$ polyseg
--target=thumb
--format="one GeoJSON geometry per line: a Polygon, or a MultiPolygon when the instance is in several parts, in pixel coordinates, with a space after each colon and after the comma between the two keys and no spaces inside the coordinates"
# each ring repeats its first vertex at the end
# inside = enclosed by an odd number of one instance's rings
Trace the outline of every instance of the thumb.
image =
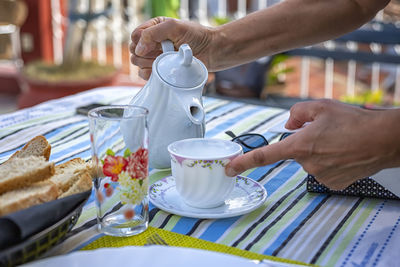
{"type": "Polygon", "coordinates": [[[237,157],[228,164],[225,169],[226,174],[231,177],[235,176],[247,170],[255,167],[262,166],[274,163],[281,160],[289,158],[289,154],[288,143],[285,139],[283,141],[262,147],[237,157]]]}
{"type": "Polygon", "coordinates": [[[297,103],[291,107],[290,112],[290,116],[285,126],[288,129],[297,129],[302,127],[306,122],[310,122],[314,120],[318,110],[323,105],[322,101],[304,101],[306,102],[301,102],[297,103]]]}

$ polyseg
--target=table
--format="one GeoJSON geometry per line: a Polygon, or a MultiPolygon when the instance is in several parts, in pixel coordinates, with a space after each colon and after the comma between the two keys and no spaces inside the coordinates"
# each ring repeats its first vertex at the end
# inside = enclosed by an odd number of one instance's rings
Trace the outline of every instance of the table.
{"type": "MultiPolygon", "coordinates": [[[[262,207],[249,214],[231,218],[215,220],[206,220],[181,217],[164,212],[150,205],[150,226],[233,247],[257,253],[275,256],[323,266],[400,266],[400,202],[393,200],[372,199],[308,193],[306,189],[306,174],[299,164],[291,159],[262,167],[249,170],[242,174],[262,183],[268,191],[268,198],[262,207]]],[[[88,122],[86,117],[75,113],[76,107],[96,102],[118,104],[126,104],[140,88],[130,87],[113,87],[111,88],[100,88],[63,98],[46,102],[37,106],[0,116],[0,162],[4,161],[30,139],[37,135],[44,135],[52,145],[51,160],[58,164],[75,157],[86,159],[91,158],[88,122]]],[[[281,122],[287,115],[287,110],[204,97],[204,104],[206,111],[206,137],[230,139],[224,132],[230,130],[237,134],[252,132],[263,134],[270,142],[277,142],[281,135],[268,132],[269,128],[281,122]]],[[[49,255],[56,255],[78,250],[94,241],[101,236],[96,230],[94,198],[92,194],[84,208],[78,222],[65,241],[51,250],[49,255]]],[[[150,170],[151,183],[170,174],[170,170],[150,170]]]]}

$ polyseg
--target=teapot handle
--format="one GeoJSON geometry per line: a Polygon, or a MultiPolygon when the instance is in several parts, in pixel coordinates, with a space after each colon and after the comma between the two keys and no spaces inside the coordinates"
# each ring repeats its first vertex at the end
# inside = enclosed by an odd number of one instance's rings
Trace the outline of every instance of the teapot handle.
{"type": "Polygon", "coordinates": [[[174,47],[174,46],[171,40],[165,40],[161,42],[161,46],[162,46],[163,53],[170,52],[175,50],[174,47]]]}

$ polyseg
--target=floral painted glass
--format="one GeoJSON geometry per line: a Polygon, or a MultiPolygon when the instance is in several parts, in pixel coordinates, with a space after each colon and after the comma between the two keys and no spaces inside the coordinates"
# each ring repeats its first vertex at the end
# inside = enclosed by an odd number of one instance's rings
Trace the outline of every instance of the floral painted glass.
{"type": "Polygon", "coordinates": [[[149,183],[148,178],[148,150],[147,109],[141,107],[126,105],[128,106],[106,106],[93,109],[88,113],[90,124],[90,136],[92,148],[92,160],[97,172],[94,182],[97,211],[97,218],[100,231],[106,234],[116,236],[126,236],[138,234],[147,229],[149,217],[148,194],[149,183]]]}

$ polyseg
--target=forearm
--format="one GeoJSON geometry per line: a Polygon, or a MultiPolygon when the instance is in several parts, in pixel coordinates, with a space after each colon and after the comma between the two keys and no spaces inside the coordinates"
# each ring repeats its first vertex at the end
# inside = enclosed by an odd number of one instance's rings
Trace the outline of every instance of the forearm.
{"type": "Polygon", "coordinates": [[[270,55],[297,47],[304,46],[334,38],[359,27],[374,17],[376,13],[386,5],[388,1],[364,0],[287,0],[268,8],[251,14],[243,18],[221,26],[215,29],[215,39],[213,57],[209,59],[212,70],[218,70],[245,63],[266,55],[270,55]]]}
{"type": "Polygon", "coordinates": [[[380,153],[380,163],[382,168],[400,167],[400,109],[390,109],[392,110],[378,111],[371,111],[376,112],[376,116],[371,116],[372,120],[370,125],[371,131],[370,135],[374,137],[376,146],[376,154],[379,155],[380,153]]]}

